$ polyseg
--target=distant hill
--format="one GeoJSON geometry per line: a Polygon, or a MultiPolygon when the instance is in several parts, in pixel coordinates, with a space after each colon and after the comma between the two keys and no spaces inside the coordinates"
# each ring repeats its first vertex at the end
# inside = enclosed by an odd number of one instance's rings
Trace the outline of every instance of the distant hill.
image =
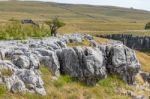
{"type": "Polygon", "coordinates": [[[146,22],[150,21],[150,11],[138,10],[131,8],[125,8],[109,6],[99,6],[83,5],[63,4],[48,2],[27,1],[22,2],[20,1],[13,2],[9,1],[1,1],[0,4],[0,22],[4,22],[12,18],[13,17],[17,19],[30,18],[40,21],[51,19],[53,17],[58,16],[67,23],[68,23],[67,26],[70,26],[70,30],[65,31],[67,32],[76,31],[86,31],[99,31],[104,30],[102,31],[129,30],[133,30],[143,29],[146,22]]]}

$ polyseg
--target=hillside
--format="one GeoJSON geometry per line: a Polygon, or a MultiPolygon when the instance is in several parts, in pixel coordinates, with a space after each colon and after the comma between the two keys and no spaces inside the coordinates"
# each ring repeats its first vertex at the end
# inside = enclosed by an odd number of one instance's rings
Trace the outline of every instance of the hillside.
{"type": "Polygon", "coordinates": [[[145,21],[149,20],[150,16],[150,12],[142,10],[131,9],[115,7],[107,6],[96,6],[84,5],[80,5],[62,4],[57,3],[33,2],[13,2],[7,1],[9,2],[0,2],[0,10],[3,15],[3,16],[0,17],[8,17],[7,14],[9,14],[9,15],[10,19],[12,16],[10,16],[12,13],[12,15],[15,14],[17,15],[13,17],[20,18],[19,17],[23,18],[30,17],[32,18],[36,17],[36,19],[44,19],[49,18],[55,16],[59,16],[64,19],[80,19],[95,19],[105,21],[117,21],[118,19],[122,20],[135,21],[145,21]],[[27,16],[28,15],[30,16],[27,16]],[[117,20],[114,20],[115,19],[117,20]]]}
{"type": "Polygon", "coordinates": [[[123,31],[130,30],[143,30],[145,25],[150,19],[150,12],[142,10],[131,9],[125,8],[116,7],[108,6],[99,6],[83,5],[79,5],[63,4],[47,2],[21,2],[13,2],[7,1],[9,2],[4,1],[6,2],[0,2],[0,19],[1,23],[6,22],[10,19],[13,18],[19,19],[30,18],[37,21],[49,20],[54,17],[58,16],[67,24],[64,28],[60,29],[60,32],[88,32],[99,33],[99,31],[114,31],[125,30],[123,31]]]}

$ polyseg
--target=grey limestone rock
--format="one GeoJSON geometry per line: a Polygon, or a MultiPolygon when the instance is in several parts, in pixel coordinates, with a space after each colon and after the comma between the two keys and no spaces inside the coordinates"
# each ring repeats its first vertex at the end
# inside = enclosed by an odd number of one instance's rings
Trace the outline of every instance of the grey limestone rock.
{"type": "Polygon", "coordinates": [[[139,72],[140,68],[140,65],[135,55],[134,51],[129,48],[128,48],[122,44],[117,44],[109,46],[111,48],[108,48],[107,59],[107,66],[108,72],[117,74],[117,75],[127,83],[130,84],[134,84],[135,75],[139,72]]]}
{"type": "Polygon", "coordinates": [[[60,74],[60,66],[58,58],[55,51],[52,51],[43,49],[39,49],[37,50],[41,55],[40,60],[42,65],[43,63],[45,67],[46,66],[52,74],[52,75],[57,76],[61,75],[60,74]]]}
{"type": "Polygon", "coordinates": [[[30,61],[28,57],[24,55],[20,55],[20,56],[14,58],[13,63],[18,67],[24,69],[22,68],[29,69],[30,67],[30,61]]]}
{"type": "Polygon", "coordinates": [[[101,51],[97,48],[93,49],[89,47],[84,48],[78,47],[73,48],[63,49],[59,58],[60,62],[60,68],[62,73],[70,75],[72,77],[74,77],[86,83],[87,84],[92,84],[92,85],[96,83],[99,79],[105,78],[107,74],[106,75],[106,70],[105,66],[103,62],[104,62],[104,58],[101,51]]]}

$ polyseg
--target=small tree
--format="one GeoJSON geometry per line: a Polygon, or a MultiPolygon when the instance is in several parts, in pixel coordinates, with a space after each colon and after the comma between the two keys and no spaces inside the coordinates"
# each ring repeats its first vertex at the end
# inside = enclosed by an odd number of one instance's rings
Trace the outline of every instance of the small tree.
{"type": "Polygon", "coordinates": [[[55,38],[57,34],[57,30],[61,27],[65,25],[65,23],[61,22],[57,17],[55,18],[51,21],[48,21],[44,22],[48,25],[49,25],[51,33],[51,36],[55,36],[55,38]]]}
{"type": "Polygon", "coordinates": [[[150,22],[148,22],[145,27],[145,29],[150,29],[150,22]]]}

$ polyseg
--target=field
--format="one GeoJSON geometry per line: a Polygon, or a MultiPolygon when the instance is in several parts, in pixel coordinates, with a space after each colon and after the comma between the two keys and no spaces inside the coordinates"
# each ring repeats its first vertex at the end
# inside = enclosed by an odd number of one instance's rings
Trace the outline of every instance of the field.
{"type": "MultiPolygon", "coordinates": [[[[57,16],[62,21],[67,24],[58,30],[59,34],[70,33],[88,33],[92,35],[101,34],[124,33],[137,35],[144,36],[150,36],[150,30],[144,30],[145,24],[150,21],[150,12],[142,10],[138,10],[131,8],[124,8],[109,6],[101,6],[79,5],[73,5],[53,3],[35,2],[6,2],[8,1],[2,2],[1,0],[0,5],[0,39],[10,40],[11,39],[25,39],[29,37],[44,37],[50,36],[49,28],[44,24],[44,21],[51,20],[52,18],[57,16]],[[15,23],[11,22],[12,19],[19,21],[23,19],[32,19],[42,26],[38,28],[28,25],[23,25],[19,23],[15,23]]],[[[14,94],[7,90],[5,85],[0,85],[0,98],[7,99],[42,99],[40,98],[49,99],[129,99],[129,97],[123,96],[117,93],[114,89],[118,88],[123,90],[127,90],[129,89],[134,91],[138,91],[148,96],[149,92],[145,91],[134,90],[134,87],[126,85],[121,81],[114,76],[110,76],[106,79],[98,82],[97,86],[91,87],[87,86],[77,81],[75,81],[71,78],[67,76],[62,76],[56,81],[53,80],[49,71],[45,67],[41,66],[40,71],[41,71],[41,75],[44,81],[46,90],[48,95],[43,97],[36,94],[20,94],[22,93],[14,94]]],[[[136,51],[137,57],[142,65],[141,69],[150,73],[150,55],[149,51],[144,52],[136,51]]],[[[105,43],[109,41],[106,39],[96,38],[95,36],[95,40],[99,43],[105,43]]],[[[68,46],[75,46],[80,45],[84,46],[89,44],[86,41],[81,44],[68,44],[68,46]]]]}
{"type": "Polygon", "coordinates": [[[25,19],[32,19],[37,22],[42,23],[44,22],[42,21],[50,20],[54,17],[58,17],[67,24],[66,25],[58,31],[61,33],[79,32],[86,33],[92,33],[90,34],[99,33],[122,33],[122,31],[129,33],[140,34],[140,32],[144,32],[146,34],[144,35],[149,35],[150,31],[145,31],[144,28],[146,23],[150,21],[150,12],[141,10],[138,10],[130,8],[123,8],[108,6],[100,6],[80,5],[74,5],[62,4],[54,3],[34,2],[12,2],[8,1],[10,2],[0,2],[0,20],[1,24],[6,23],[11,19],[13,18],[18,20],[25,19]]]}

